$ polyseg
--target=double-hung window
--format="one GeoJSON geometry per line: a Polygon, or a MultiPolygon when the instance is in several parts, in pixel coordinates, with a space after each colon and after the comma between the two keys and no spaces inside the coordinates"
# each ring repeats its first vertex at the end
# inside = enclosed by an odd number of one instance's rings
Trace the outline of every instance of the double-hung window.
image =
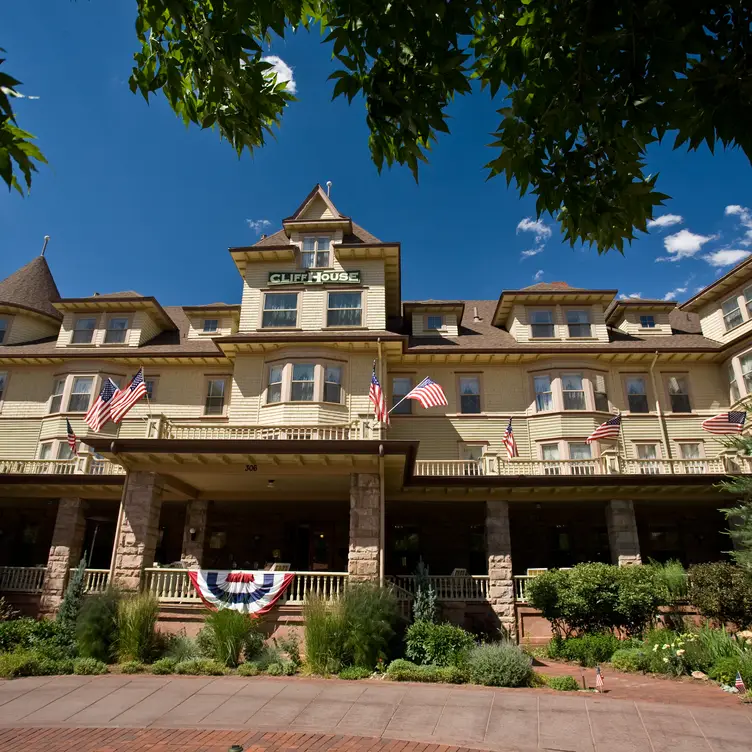
{"type": "Polygon", "coordinates": [[[96,328],[96,318],[92,317],[80,317],[75,320],[72,341],[73,344],[90,344],[93,339],[93,335],[96,328]]]}
{"type": "Polygon", "coordinates": [[[534,384],[536,403],[537,412],[553,411],[553,402],[551,378],[549,375],[534,376],[534,384]]]}
{"type": "Polygon", "coordinates": [[[209,378],[207,381],[207,388],[204,412],[205,415],[222,415],[224,411],[226,387],[226,378],[209,378]]]}
{"type": "Polygon", "coordinates": [[[481,412],[480,391],[480,378],[477,376],[459,376],[460,405],[460,413],[467,414],[477,414],[481,412]]]}
{"type": "Polygon", "coordinates": [[[267,390],[267,404],[278,403],[282,401],[282,389],[284,366],[280,365],[276,365],[269,368],[269,380],[267,390]]]}
{"type": "Polygon", "coordinates": [[[155,395],[156,379],[145,379],[146,393],[146,399],[150,402],[155,402],[155,395]]]}
{"type": "Polygon", "coordinates": [[[531,338],[553,338],[555,335],[553,320],[553,315],[551,310],[534,310],[530,312],[531,332],[531,338]]]}
{"type": "Polygon", "coordinates": [[[638,459],[643,460],[658,460],[657,445],[655,444],[641,443],[636,445],[638,459]]]}
{"type": "MultiPolygon", "coordinates": [[[[544,462],[558,462],[560,459],[560,451],[558,441],[557,443],[541,444],[541,457],[544,462]]],[[[555,465],[544,466],[543,470],[545,475],[561,475],[561,466],[557,464],[555,465]]]]}
{"type": "Polygon", "coordinates": [[[46,460],[51,459],[53,446],[53,442],[52,441],[39,444],[38,459],[42,460],[46,460]]]}
{"type": "Polygon", "coordinates": [[[596,411],[609,412],[609,403],[607,393],[605,375],[598,373],[592,374],[592,382],[594,401],[594,406],[596,411]]]}
{"type": "Polygon", "coordinates": [[[330,237],[326,236],[319,236],[317,237],[304,237],[301,255],[301,266],[306,269],[311,268],[325,268],[330,266],[330,237]]]}
{"type": "Polygon", "coordinates": [[[7,373],[0,372],[0,403],[2,403],[5,394],[7,379],[7,373]]]}
{"type": "Polygon", "coordinates": [[[745,305],[747,309],[748,316],[752,317],[752,286],[748,286],[743,290],[743,294],[745,299],[745,305]]]}
{"type": "Polygon", "coordinates": [[[0,345],[4,343],[7,334],[8,326],[8,320],[5,318],[0,318],[0,345]]]}
{"type": "Polygon", "coordinates": [[[113,317],[108,320],[108,323],[105,338],[105,343],[111,344],[116,343],[123,343],[126,341],[126,337],[129,325],[129,320],[125,317],[113,317]]]}
{"type": "Polygon", "coordinates": [[[740,363],[745,389],[748,395],[752,395],[752,354],[748,354],[740,358],[740,363]]]}
{"type": "Polygon", "coordinates": [[[342,366],[327,365],[324,369],[324,401],[327,402],[340,404],[342,400],[342,366]]]}
{"type": "Polygon", "coordinates": [[[630,376],[626,378],[626,386],[629,411],[635,413],[649,413],[649,408],[646,383],[646,379],[642,376],[630,376]]]}
{"type": "Polygon", "coordinates": [[[638,318],[640,318],[640,328],[655,328],[655,320],[653,315],[642,315],[638,318]]]}
{"type": "Polygon", "coordinates": [[[69,460],[75,458],[76,454],[72,450],[69,444],[66,442],[61,441],[58,445],[57,455],[57,459],[62,460],[69,460]]]}
{"type": "Polygon", "coordinates": [[[262,318],[262,328],[288,328],[295,327],[297,323],[298,293],[266,293],[264,299],[264,306],[262,318]]]}
{"type": "Polygon", "coordinates": [[[218,331],[218,319],[204,319],[203,324],[203,332],[208,333],[214,333],[218,331]]]}
{"type": "Polygon", "coordinates": [[[362,322],[362,292],[329,292],[328,297],[327,327],[354,327],[361,326],[362,322]]]}
{"type": "Polygon", "coordinates": [[[731,404],[733,404],[740,399],[740,392],[736,377],[736,374],[732,362],[728,366],[729,391],[731,404]]]}
{"type": "Polygon", "coordinates": [[[66,378],[55,379],[50,402],[49,413],[57,413],[61,411],[62,401],[66,383],[66,378]]]}
{"type": "Polygon", "coordinates": [[[562,384],[563,406],[565,410],[586,410],[586,405],[585,394],[582,374],[564,374],[561,378],[562,384]]]}
{"type": "Polygon", "coordinates": [[[314,401],[315,372],[315,368],[314,364],[309,364],[295,363],[293,367],[291,387],[291,401],[314,401]]]}
{"type": "Polygon", "coordinates": [[[86,412],[89,408],[90,400],[94,378],[87,376],[74,377],[70,395],[68,402],[67,412],[86,412]]]}
{"type": "Polygon", "coordinates": [[[392,382],[391,401],[392,407],[400,403],[397,407],[393,409],[392,414],[411,414],[412,410],[412,401],[408,400],[400,401],[412,390],[412,381],[410,377],[393,377],[392,382]]]}
{"type": "Polygon", "coordinates": [[[589,312],[585,310],[568,310],[566,314],[569,333],[569,338],[584,338],[591,337],[591,328],[589,312]]]}
{"type": "Polygon", "coordinates": [[[683,413],[687,413],[691,412],[691,406],[688,388],[688,382],[686,376],[672,376],[668,378],[667,384],[671,407],[672,412],[683,413]]]}
{"type": "Polygon", "coordinates": [[[726,331],[728,331],[738,326],[744,321],[739,306],[738,297],[735,296],[723,302],[721,306],[723,314],[723,318],[726,331]]]}
{"type": "Polygon", "coordinates": [[[700,443],[681,442],[679,445],[681,459],[691,460],[696,459],[701,459],[700,443]]]}

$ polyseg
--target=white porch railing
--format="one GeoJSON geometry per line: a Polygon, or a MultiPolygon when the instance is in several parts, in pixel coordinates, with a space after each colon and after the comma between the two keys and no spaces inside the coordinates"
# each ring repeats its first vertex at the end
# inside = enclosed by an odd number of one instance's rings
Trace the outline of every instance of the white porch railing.
{"type": "Polygon", "coordinates": [[[533,576],[529,575],[514,575],[515,591],[515,602],[523,604],[527,603],[526,585],[533,576]]]}
{"type": "MultiPolygon", "coordinates": [[[[445,576],[430,575],[427,578],[436,592],[437,600],[442,601],[486,601],[488,597],[489,579],[487,575],[445,576]]],[[[413,595],[417,592],[417,578],[413,575],[395,575],[388,577],[389,581],[399,588],[413,595]]]]}
{"type": "Polygon", "coordinates": [[[0,568],[0,592],[21,592],[36,593],[41,592],[47,567],[20,567],[4,566],[0,568]]]}
{"type": "MultiPolygon", "coordinates": [[[[84,576],[84,592],[88,594],[94,594],[106,591],[109,577],[109,569],[96,569],[86,568],[84,576]]],[[[71,567],[69,577],[77,570],[71,567]]]]}
{"type": "Polygon", "coordinates": [[[159,438],[174,439],[199,440],[239,439],[244,440],[359,440],[379,439],[380,427],[369,421],[354,421],[348,424],[245,426],[238,426],[223,424],[179,424],[164,420],[155,429],[159,438]]]}
{"type": "Polygon", "coordinates": [[[0,459],[0,474],[31,474],[54,475],[80,475],[84,474],[103,475],[121,475],[126,473],[124,468],[104,458],[95,458],[89,454],[69,459],[30,459],[26,460],[8,459],[0,459]]]}
{"type": "Polygon", "coordinates": [[[727,472],[734,472],[733,467],[727,465],[722,457],[710,459],[703,458],[697,459],[677,459],[665,460],[661,459],[643,460],[635,459],[622,461],[623,472],[627,474],[658,475],[667,475],[671,474],[684,475],[711,474],[723,474],[727,472]]]}
{"type": "Polygon", "coordinates": [[[588,476],[610,474],[612,468],[606,458],[601,457],[587,460],[538,460],[528,461],[524,460],[506,461],[499,458],[498,465],[498,471],[500,475],[571,476],[588,476]]]}
{"type": "Polygon", "coordinates": [[[415,462],[415,476],[424,476],[461,477],[480,476],[484,476],[484,466],[482,460],[420,460],[415,462]]]}

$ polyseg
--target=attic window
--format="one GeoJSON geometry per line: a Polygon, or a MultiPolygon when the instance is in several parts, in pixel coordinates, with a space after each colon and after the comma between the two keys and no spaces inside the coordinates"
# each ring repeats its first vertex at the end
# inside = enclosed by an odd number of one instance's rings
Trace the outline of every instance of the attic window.
{"type": "Polygon", "coordinates": [[[443,320],[443,316],[439,315],[427,315],[426,320],[426,330],[442,330],[444,325],[443,320]]]}
{"type": "Polygon", "coordinates": [[[0,318],[0,344],[4,344],[3,343],[5,339],[8,327],[7,319],[3,318],[0,318]]]}
{"type": "Polygon", "coordinates": [[[212,333],[218,331],[218,319],[205,319],[203,322],[203,332],[212,333]]]}
{"type": "Polygon", "coordinates": [[[640,315],[640,328],[655,328],[655,320],[653,315],[640,315]]]}
{"type": "Polygon", "coordinates": [[[304,268],[327,268],[330,264],[330,248],[331,238],[328,236],[321,236],[317,237],[304,237],[301,255],[301,266],[304,268]]]}

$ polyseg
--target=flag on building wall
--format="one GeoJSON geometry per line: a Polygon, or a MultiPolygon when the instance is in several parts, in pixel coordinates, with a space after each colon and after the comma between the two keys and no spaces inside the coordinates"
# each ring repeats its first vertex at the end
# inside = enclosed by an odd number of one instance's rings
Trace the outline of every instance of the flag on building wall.
{"type": "Polygon", "coordinates": [[[729,411],[731,412],[722,413],[706,420],[701,423],[703,429],[713,434],[723,435],[728,434],[741,434],[745,424],[747,412],[743,411],[729,411]]]}
{"type": "Polygon", "coordinates": [[[66,419],[67,433],[67,442],[73,454],[76,454],[77,446],[77,437],[74,432],[69,420],[66,419]]]}
{"type": "Polygon", "coordinates": [[[291,583],[295,575],[291,572],[247,571],[241,570],[227,571],[205,570],[189,570],[188,575],[198,595],[206,606],[214,610],[231,609],[257,617],[269,611],[291,583]]]}
{"type": "Polygon", "coordinates": [[[405,399],[412,399],[417,401],[425,408],[449,405],[442,387],[432,380],[429,376],[422,381],[405,396],[405,399]]]}
{"type": "Polygon", "coordinates": [[[735,684],[736,689],[741,693],[746,693],[746,687],[739,671],[737,671],[736,679],[735,684]]]}
{"type": "Polygon", "coordinates": [[[109,419],[110,417],[112,401],[119,392],[117,385],[109,378],[107,378],[100,393],[86,414],[84,421],[93,431],[99,432],[109,419]]]}
{"type": "Polygon", "coordinates": [[[596,667],[596,691],[601,692],[604,690],[604,682],[602,673],[600,667],[596,667]]]}
{"type": "Polygon", "coordinates": [[[510,417],[502,442],[506,448],[508,458],[511,459],[519,456],[516,443],[514,438],[512,426],[512,420],[510,417]]]}
{"type": "Polygon", "coordinates": [[[118,392],[111,402],[111,418],[113,422],[118,423],[136,403],[140,399],[147,394],[147,390],[142,367],[133,378],[130,384],[124,389],[118,392]]]}
{"type": "Polygon", "coordinates": [[[386,403],[384,393],[376,375],[375,362],[374,362],[372,376],[369,393],[369,400],[374,404],[375,420],[389,424],[389,414],[386,407],[386,403]]]}
{"type": "Polygon", "coordinates": [[[605,439],[618,439],[621,422],[621,415],[618,415],[601,424],[585,441],[589,444],[594,441],[605,439]]]}

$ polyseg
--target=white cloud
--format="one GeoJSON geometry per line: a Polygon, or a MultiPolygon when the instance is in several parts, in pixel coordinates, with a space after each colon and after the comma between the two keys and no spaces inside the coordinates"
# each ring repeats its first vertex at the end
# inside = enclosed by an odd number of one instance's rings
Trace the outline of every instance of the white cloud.
{"type": "Polygon", "coordinates": [[[683,222],[683,216],[672,214],[667,214],[655,218],[647,222],[647,229],[654,229],[656,228],[661,229],[669,227],[683,222]]]}
{"type": "Polygon", "coordinates": [[[540,254],[544,249],[544,245],[536,246],[534,248],[525,250],[521,254],[522,258],[526,258],[534,256],[540,254]]]}
{"type": "Polygon", "coordinates": [[[733,265],[750,256],[750,251],[735,249],[724,249],[707,254],[703,258],[712,266],[719,268],[733,265]]]}
{"type": "Polygon", "coordinates": [[[541,280],[544,274],[544,270],[540,269],[533,275],[533,279],[536,283],[537,282],[541,280]]]}
{"type": "Polygon", "coordinates": [[[626,294],[622,294],[618,297],[622,300],[635,299],[642,299],[642,295],[640,291],[635,293],[626,294]]]}
{"type": "Polygon", "coordinates": [[[678,297],[686,293],[688,288],[686,287],[679,287],[667,292],[662,299],[665,301],[670,301],[678,299],[678,297]]]}
{"type": "Polygon", "coordinates": [[[22,99],[34,100],[38,100],[41,98],[39,96],[25,95],[13,89],[6,87],[0,87],[0,91],[7,96],[22,99]]]}
{"type": "Polygon", "coordinates": [[[272,223],[266,219],[259,219],[257,220],[247,219],[248,226],[252,230],[258,235],[262,233],[266,228],[271,226],[272,223]]]}
{"type": "Polygon", "coordinates": [[[536,243],[540,243],[544,242],[550,238],[552,233],[551,229],[541,220],[535,220],[531,217],[526,217],[519,222],[516,229],[517,233],[521,232],[532,232],[535,236],[536,243]]]}
{"type": "Polygon", "coordinates": [[[744,229],[744,235],[737,242],[742,245],[747,246],[752,245],[752,212],[749,208],[738,205],[727,205],[724,212],[726,216],[737,216],[740,224],[744,229]]]}
{"type": "Polygon", "coordinates": [[[686,258],[690,258],[694,256],[701,250],[703,245],[714,239],[715,236],[706,236],[690,232],[689,230],[684,229],[676,233],[665,237],[664,242],[664,246],[667,252],[672,255],[657,258],[656,261],[668,261],[675,262],[686,258]]]}
{"type": "Polygon", "coordinates": [[[283,82],[287,82],[286,91],[292,94],[296,94],[297,88],[292,69],[284,60],[277,56],[272,55],[261,58],[263,62],[269,63],[273,66],[270,73],[275,75],[278,83],[283,82]]]}

